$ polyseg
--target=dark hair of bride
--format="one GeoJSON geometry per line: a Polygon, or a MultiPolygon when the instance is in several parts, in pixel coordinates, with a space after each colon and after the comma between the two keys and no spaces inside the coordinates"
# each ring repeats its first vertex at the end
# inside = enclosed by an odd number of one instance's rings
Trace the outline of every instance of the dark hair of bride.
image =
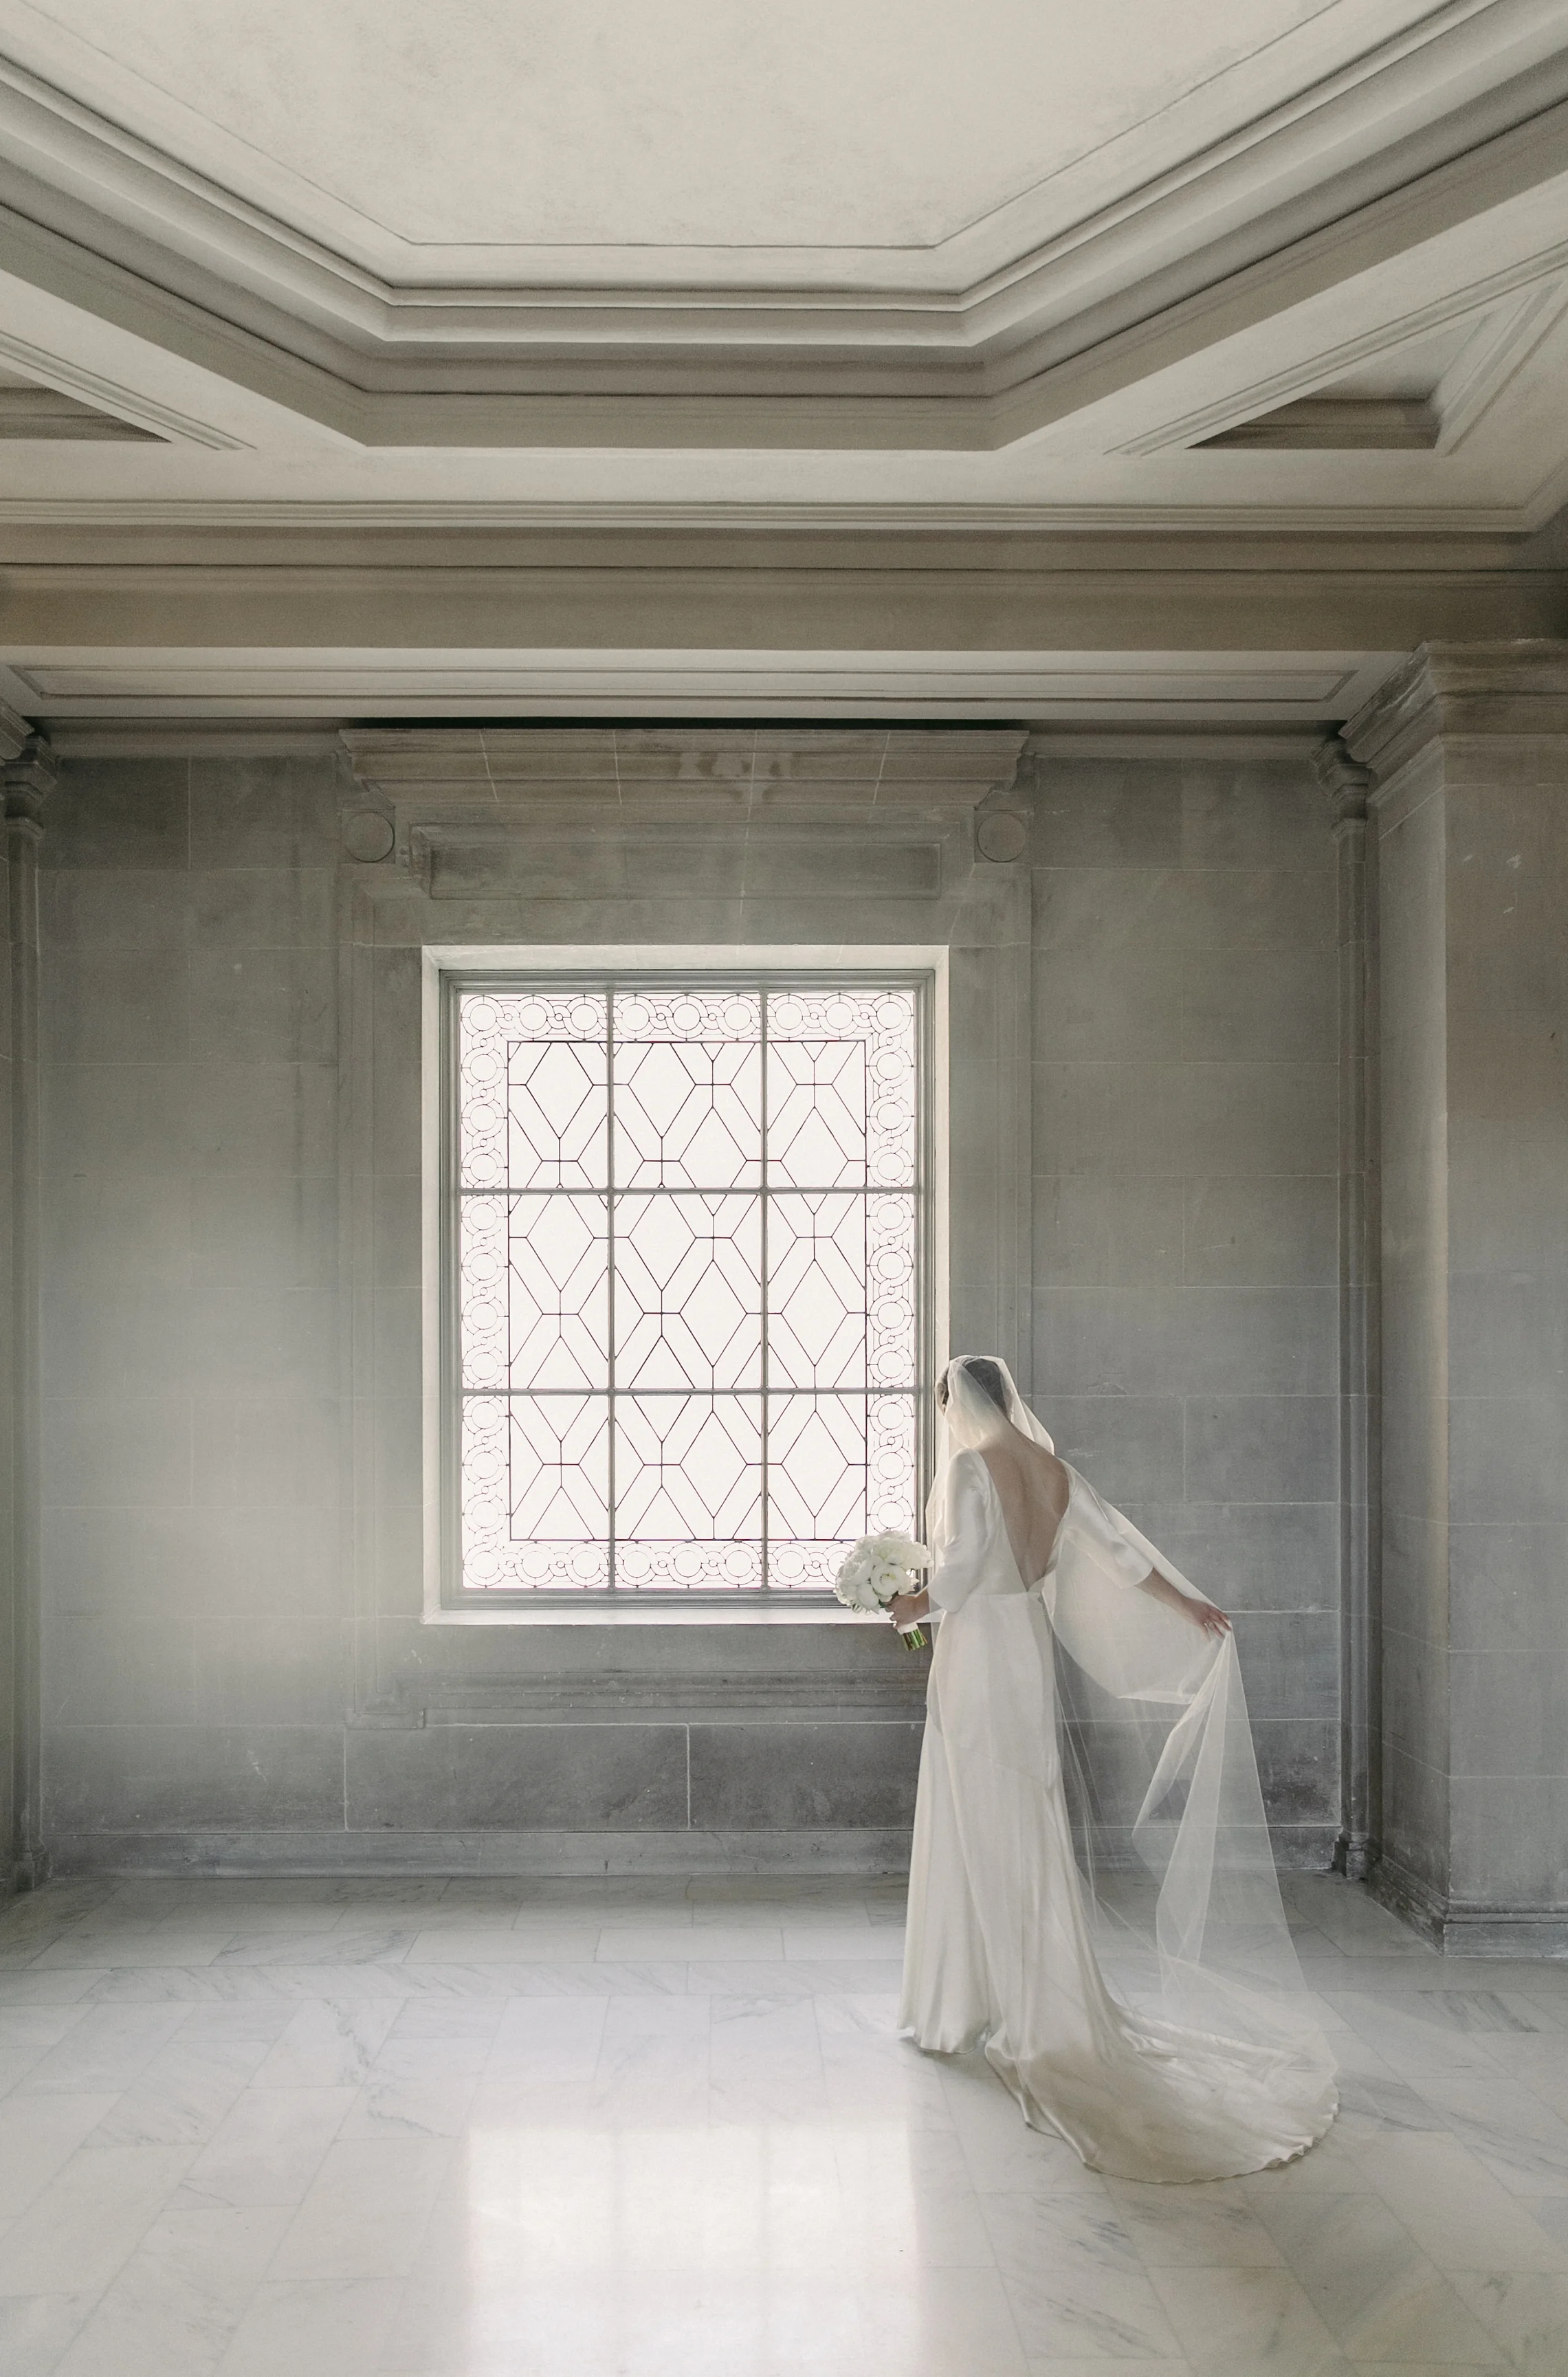
{"type": "MultiPolygon", "coordinates": [[[[994,1404],[1006,1415],[1009,1411],[1006,1387],[999,1364],[989,1357],[966,1357],[955,1366],[963,1368],[994,1404]]],[[[946,1397],[944,1380],[942,1400],[945,1405],[946,1397]]]]}

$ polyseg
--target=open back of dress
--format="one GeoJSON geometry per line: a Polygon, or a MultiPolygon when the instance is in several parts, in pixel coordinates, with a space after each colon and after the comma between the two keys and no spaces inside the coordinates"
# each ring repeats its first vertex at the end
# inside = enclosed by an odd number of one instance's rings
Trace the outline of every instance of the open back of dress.
{"type": "Polygon", "coordinates": [[[1309,2004],[1280,1901],[1233,1639],[1213,1640],[1138,1588],[1153,1569],[1194,1598],[1196,1589],[1075,1472],[1041,1462],[1036,1475],[1068,1481],[1064,1509],[1031,1508],[1000,1487],[1029,1479],[1031,1447],[1053,1448],[1005,1375],[1005,1414],[954,1364],[948,1372],[948,1456],[930,1502],[931,1596],[942,1617],[932,1667],[914,1851],[903,2022],[920,2045],[947,2051],[980,2042],[1032,2120],[1067,2135],[1092,2167],[1135,2179],[1215,2179],[1289,2158],[1321,2136],[1335,2111],[1334,2061],[1309,2004]],[[1024,1583],[1048,1524],[1050,1552],[1035,1586],[1024,1583]],[[1075,1774],[1076,1841],[1064,1777],[1063,1750],[1075,1774]]]}

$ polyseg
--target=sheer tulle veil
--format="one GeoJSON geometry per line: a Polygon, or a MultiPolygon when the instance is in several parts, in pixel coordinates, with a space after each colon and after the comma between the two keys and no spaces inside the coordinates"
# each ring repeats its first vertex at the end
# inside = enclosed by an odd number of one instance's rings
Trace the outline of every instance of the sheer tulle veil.
{"type": "MultiPolygon", "coordinates": [[[[1096,1946],[1107,1978],[1130,2010],[1148,2020],[1237,2040],[1280,2057],[1298,2077],[1321,2071],[1326,2084],[1335,2068],[1302,1980],[1281,1901],[1234,1639],[1207,1635],[1106,1566],[1103,1523],[1187,1596],[1207,1597],[1076,1472],[1069,1471],[1072,1492],[1040,1591],[1055,1640],[1060,1737],[1077,1852],[1096,1911],[1096,1946]],[[1092,1505],[1103,1524],[1090,1529],[1076,1523],[1092,1505]]],[[[939,1473],[928,1508],[929,1539],[942,1541],[953,1455],[998,1440],[1011,1426],[1050,1451],[1053,1440],[1023,1402],[1004,1363],[985,1366],[1004,1390],[1004,1414],[964,1359],[948,1365],[939,1473]]]]}

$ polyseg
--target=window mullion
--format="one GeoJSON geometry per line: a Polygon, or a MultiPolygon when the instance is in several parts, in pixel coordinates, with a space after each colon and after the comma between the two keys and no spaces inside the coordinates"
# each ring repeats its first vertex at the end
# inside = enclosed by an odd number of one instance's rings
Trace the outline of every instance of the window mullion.
{"type": "Polygon", "coordinates": [[[764,988],[760,1000],[760,1476],[761,1540],[760,1576],[764,1591],[772,1584],[771,1543],[772,1487],[770,1429],[771,1417],[769,1228],[771,1183],[768,1132],[769,1129],[768,1073],[770,994],[764,988]]]}

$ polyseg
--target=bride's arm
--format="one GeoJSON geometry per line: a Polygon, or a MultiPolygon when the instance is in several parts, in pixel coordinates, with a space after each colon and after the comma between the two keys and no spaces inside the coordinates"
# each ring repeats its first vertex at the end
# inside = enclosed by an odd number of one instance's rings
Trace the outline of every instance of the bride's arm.
{"type": "Polygon", "coordinates": [[[1085,1485],[1069,1506],[1075,1536],[1107,1575],[1122,1584],[1131,1584],[1171,1608],[1179,1617],[1217,1639],[1231,1631],[1230,1621],[1224,1613],[1203,1598],[1181,1591],[1156,1568],[1144,1566],[1148,1547],[1136,1547],[1098,1495],[1085,1485]]]}
{"type": "Polygon", "coordinates": [[[967,1449],[955,1455],[948,1481],[945,1529],[941,1539],[932,1541],[933,1567],[928,1585],[915,1594],[901,1596],[890,1607],[895,1624],[908,1624],[934,1610],[939,1614],[954,1612],[969,1596],[979,1578],[986,1548],[984,1472],[979,1454],[967,1449]]]}

